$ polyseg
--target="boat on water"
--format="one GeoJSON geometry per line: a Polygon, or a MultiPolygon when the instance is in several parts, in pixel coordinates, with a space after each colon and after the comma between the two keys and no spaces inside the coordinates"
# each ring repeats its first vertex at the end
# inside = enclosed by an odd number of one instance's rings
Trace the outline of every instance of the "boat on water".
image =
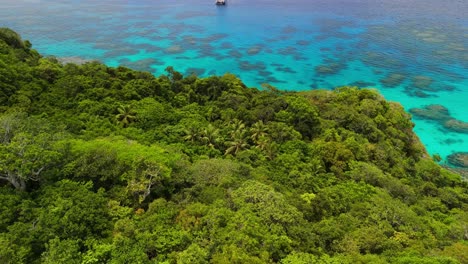
{"type": "Polygon", "coordinates": [[[226,5],[227,0],[216,0],[215,3],[217,5],[226,5]]]}

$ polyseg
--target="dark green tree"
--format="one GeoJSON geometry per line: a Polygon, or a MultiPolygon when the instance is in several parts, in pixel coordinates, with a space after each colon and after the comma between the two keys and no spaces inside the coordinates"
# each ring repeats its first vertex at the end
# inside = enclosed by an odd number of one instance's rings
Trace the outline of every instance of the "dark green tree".
{"type": "Polygon", "coordinates": [[[128,127],[131,123],[135,122],[137,118],[135,112],[130,105],[122,105],[117,108],[118,113],[115,117],[117,121],[121,126],[125,128],[128,127]]]}

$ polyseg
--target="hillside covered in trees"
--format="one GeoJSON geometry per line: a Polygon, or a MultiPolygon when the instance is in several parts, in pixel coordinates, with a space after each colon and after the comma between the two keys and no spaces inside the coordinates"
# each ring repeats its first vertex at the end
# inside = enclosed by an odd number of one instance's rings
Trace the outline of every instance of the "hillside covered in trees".
{"type": "Polygon", "coordinates": [[[266,85],[262,89],[248,88],[234,74],[208,77],[184,76],[171,68],[160,77],[122,67],[111,68],[95,61],[81,65],[59,63],[55,58],[43,58],[14,32],[8,29],[0,30],[0,263],[287,263],[468,263],[468,202],[467,183],[457,175],[441,167],[430,158],[413,132],[410,117],[399,104],[385,101],[375,90],[344,87],[329,91],[285,92],[266,85]]]}

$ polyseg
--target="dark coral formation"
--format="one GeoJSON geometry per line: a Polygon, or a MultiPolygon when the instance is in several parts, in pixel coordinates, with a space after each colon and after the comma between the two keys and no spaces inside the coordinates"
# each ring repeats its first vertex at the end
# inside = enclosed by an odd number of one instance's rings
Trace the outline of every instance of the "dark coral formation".
{"type": "Polygon", "coordinates": [[[236,50],[232,50],[230,51],[229,52],[229,56],[235,58],[241,58],[243,57],[241,52],[240,52],[236,50]]]}
{"type": "Polygon", "coordinates": [[[57,57],[56,59],[63,64],[67,64],[70,63],[80,65],[90,62],[94,61],[96,60],[92,60],[81,58],[82,57],[73,56],[71,57],[57,57]]]}
{"type": "Polygon", "coordinates": [[[406,78],[405,75],[398,73],[390,73],[384,78],[380,80],[380,82],[383,86],[388,87],[395,87],[400,85],[405,79],[406,78]]]}
{"type": "Polygon", "coordinates": [[[426,106],[423,108],[413,108],[409,110],[410,113],[422,119],[427,119],[431,120],[444,121],[451,119],[449,112],[447,108],[441,105],[437,104],[433,104],[426,106]]]}
{"type": "Polygon", "coordinates": [[[163,62],[153,58],[144,59],[135,61],[132,61],[126,58],[119,60],[119,63],[123,66],[142,71],[154,72],[156,70],[151,66],[156,65],[162,65],[165,63],[163,62]]]}
{"type": "Polygon", "coordinates": [[[455,166],[464,168],[468,168],[468,152],[457,152],[448,156],[447,159],[450,164],[455,166]]]}
{"type": "Polygon", "coordinates": [[[276,71],[280,72],[289,73],[293,73],[291,74],[297,73],[296,71],[289,67],[285,66],[279,66],[275,68],[276,71]]]}
{"type": "Polygon", "coordinates": [[[190,67],[189,69],[188,67],[185,73],[187,75],[189,75],[193,74],[197,76],[199,76],[203,75],[206,71],[206,69],[193,67],[190,67]]]}
{"type": "Polygon", "coordinates": [[[375,83],[363,81],[357,81],[347,84],[350,86],[355,86],[360,88],[371,87],[375,87],[376,85],[375,83]]]}
{"type": "Polygon", "coordinates": [[[341,70],[346,68],[346,65],[343,63],[336,61],[327,60],[326,63],[326,64],[319,65],[315,67],[315,70],[316,74],[321,75],[333,75],[339,73],[341,70]]]}
{"type": "Polygon", "coordinates": [[[278,49],[277,53],[281,55],[288,56],[290,56],[295,59],[294,60],[298,61],[303,60],[307,60],[307,58],[303,56],[301,49],[297,49],[299,48],[292,46],[288,46],[286,47],[285,47],[278,49]]]}
{"type": "Polygon", "coordinates": [[[259,71],[266,70],[266,65],[262,62],[250,63],[252,62],[246,61],[239,61],[239,68],[244,71],[250,71],[254,70],[259,71]]]}
{"type": "Polygon", "coordinates": [[[441,125],[448,130],[455,132],[462,133],[468,133],[468,122],[466,122],[452,118],[447,108],[441,105],[436,104],[432,104],[424,107],[425,108],[413,108],[409,110],[412,115],[422,119],[433,120],[437,121],[441,125]]]}
{"type": "Polygon", "coordinates": [[[409,95],[409,96],[426,98],[427,97],[437,97],[436,92],[443,91],[447,91],[454,90],[456,87],[446,85],[441,83],[434,82],[433,78],[428,76],[421,75],[417,75],[412,77],[411,82],[405,89],[405,93],[409,95]]]}
{"type": "Polygon", "coordinates": [[[262,49],[262,47],[258,45],[250,47],[247,51],[247,54],[251,55],[255,55],[259,53],[260,53],[260,52],[262,49]]]}
{"type": "Polygon", "coordinates": [[[459,120],[453,119],[449,119],[451,120],[447,120],[444,124],[444,127],[450,130],[452,130],[461,133],[468,133],[468,122],[464,122],[459,120]]]}
{"type": "Polygon", "coordinates": [[[306,46],[310,44],[311,42],[312,41],[303,40],[299,40],[295,42],[297,43],[296,44],[300,46],[306,46]]]}
{"type": "Polygon", "coordinates": [[[376,52],[365,52],[360,59],[361,61],[368,66],[385,69],[392,69],[396,71],[400,70],[404,68],[404,64],[400,61],[392,57],[382,53],[376,52]]]}
{"type": "Polygon", "coordinates": [[[419,75],[420,76],[414,76],[412,79],[412,81],[411,86],[412,86],[418,89],[432,91],[431,84],[433,83],[433,79],[431,77],[419,75]]]}
{"type": "Polygon", "coordinates": [[[410,88],[412,87],[405,87],[404,92],[408,95],[414,97],[424,98],[433,97],[438,97],[438,95],[428,93],[421,90],[415,89],[410,88]]]}
{"type": "Polygon", "coordinates": [[[181,45],[173,45],[164,50],[168,54],[179,54],[184,52],[184,50],[181,45]]]}
{"type": "Polygon", "coordinates": [[[442,141],[442,142],[447,145],[451,145],[456,144],[463,143],[463,140],[459,139],[449,138],[442,141]]]}

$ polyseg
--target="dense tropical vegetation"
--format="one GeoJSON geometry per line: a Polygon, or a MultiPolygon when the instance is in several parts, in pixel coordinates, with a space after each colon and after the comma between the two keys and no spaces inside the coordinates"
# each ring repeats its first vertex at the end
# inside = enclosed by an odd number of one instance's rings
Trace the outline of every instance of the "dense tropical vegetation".
{"type": "Polygon", "coordinates": [[[295,263],[468,263],[468,201],[467,184],[457,175],[439,166],[427,153],[413,132],[410,117],[399,104],[385,101],[375,90],[344,87],[329,91],[285,92],[266,85],[262,89],[248,88],[232,74],[208,77],[184,76],[171,68],[160,77],[122,67],[111,68],[97,62],[63,65],[53,58],[42,57],[13,31],[3,28],[0,35],[0,263],[295,263]]]}

